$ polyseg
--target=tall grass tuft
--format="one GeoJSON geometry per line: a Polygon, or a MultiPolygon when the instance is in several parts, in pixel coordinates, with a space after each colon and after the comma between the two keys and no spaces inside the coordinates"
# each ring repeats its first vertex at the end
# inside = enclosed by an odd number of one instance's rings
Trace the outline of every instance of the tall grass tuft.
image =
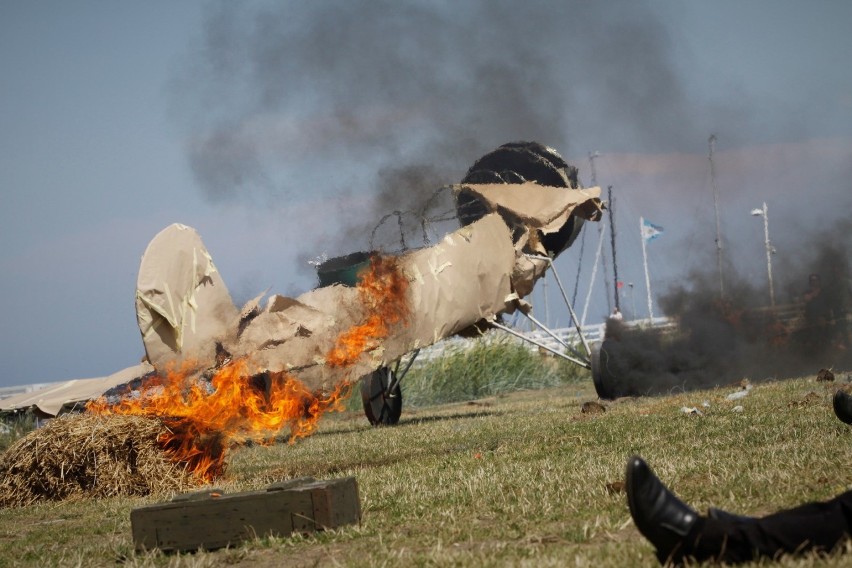
{"type": "Polygon", "coordinates": [[[525,345],[507,338],[488,341],[476,341],[473,346],[452,347],[441,357],[412,368],[401,383],[405,404],[417,407],[471,400],[517,391],[538,389],[557,386],[590,378],[588,371],[557,357],[531,350],[525,345]]]}
{"type": "Polygon", "coordinates": [[[22,413],[0,417],[0,453],[4,452],[16,441],[36,428],[36,418],[30,413],[22,413]]]}

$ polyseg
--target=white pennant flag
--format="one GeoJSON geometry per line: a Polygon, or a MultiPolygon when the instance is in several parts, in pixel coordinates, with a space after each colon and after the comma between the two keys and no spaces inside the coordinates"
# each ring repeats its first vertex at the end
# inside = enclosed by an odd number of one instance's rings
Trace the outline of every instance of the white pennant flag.
{"type": "Polygon", "coordinates": [[[655,225],[644,219],[643,218],[641,228],[641,235],[645,242],[648,242],[660,236],[664,231],[663,227],[655,225]]]}

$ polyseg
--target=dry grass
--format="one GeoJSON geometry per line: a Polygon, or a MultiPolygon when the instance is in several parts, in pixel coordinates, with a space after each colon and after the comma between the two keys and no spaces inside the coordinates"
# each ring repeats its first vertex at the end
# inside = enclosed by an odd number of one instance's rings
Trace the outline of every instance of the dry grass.
{"type": "MultiPolygon", "coordinates": [[[[852,429],[833,418],[830,399],[835,386],[806,378],[756,385],[744,399],[727,401],[728,388],[661,397],[617,401],[600,414],[582,414],[581,404],[595,397],[590,385],[577,385],[405,412],[399,427],[371,429],[359,412],[327,416],[317,434],[294,445],[244,447],[233,454],[226,478],[216,484],[227,491],[258,489],[278,479],[309,474],[322,479],[354,474],[358,480],[364,514],[362,524],[316,535],[259,539],[231,550],[181,555],[134,554],[129,525],[129,509],[160,500],[152,497],[85,499],[6,510],[0,518],[0,565],[101,565],[198,567],[228,564],[253,567],[335,565],[360,566],[657,566],[651,547],[632,526],[624,495],[612,486],[621,479],[629,455],[642,454],[665,482],[700,511],[712,505],[747,514],[761,514],[805,501],[828,498],[852,486],[852,429]],[[702,416],[683,414],[683,406],[701,408],[702,416]]],[[[781,560],[780,566],[849,566],[851,555],[781,560]]]]}
{"type": "Polygon", "coordinates": [[[531,351],[528,346],[510,337],[490,334],[479,340],[466,342],[462,347],[449,347],[440,358],[416,364],[401,383],[405,404],[414,407],[425,407],[452,402],[472,400],[523,390],[537,390],[591,380],[590,372],[560,358],[531,351]]]}
{"type": "Polygon", "coordinates": [[[100,498],[123,495],[165,494],[189,487],[189,478],[185,472],[167,460],[156,441],[164,426],[157,420],[130,416],[99,416],[80,414],[61,417],[19,439],[0,456],[0,507],[26,506],[41,500],[60,500],[85,497],[100,498]]]}

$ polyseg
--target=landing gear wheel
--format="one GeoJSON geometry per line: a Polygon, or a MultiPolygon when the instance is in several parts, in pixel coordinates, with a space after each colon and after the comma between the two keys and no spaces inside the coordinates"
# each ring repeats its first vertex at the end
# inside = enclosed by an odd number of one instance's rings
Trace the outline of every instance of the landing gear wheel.
{"type": "Polygon", "coordinates": [[[627,378],[629,365],[620,342],[606,338],[602,343],[597,344],[592,347],[591,370],[594,386],[599,398],[606,400],[612,400],[622,397],[639,395],[639,392],[627,378]]]}
{"type": "Polygon", "coordinates": [[[398,380],[391,392],[387,394],[388,387],[394,380],[395,374],[389,367],[382,367],[361,379],[361,393],[365,414],[371,424],[375,426],[386,425],[394,425],[398,423],[401,415],[402,405],[402,396],[398,380]]]}
{"type": "Polygon", "coordinates": [[[606,352],[602,353],[602,345],[599,343],[592,345],[591,366],[591,373],[595,390],[600,399],[611,400],[615,398],[611,389],[603,375],[603,370],[606,369],[606,352]],[[605,360],[602,362],[602,358],[605,360]]]}

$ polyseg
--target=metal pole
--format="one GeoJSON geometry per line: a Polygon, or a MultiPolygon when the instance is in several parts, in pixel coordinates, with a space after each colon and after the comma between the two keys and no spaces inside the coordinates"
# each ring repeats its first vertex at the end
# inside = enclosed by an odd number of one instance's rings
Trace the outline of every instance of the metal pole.
{"type": "Polygon", "coordinates": [[[649,320],[653,323],[652,298],[651,294],[646,245],[646,241],[645,236],[641,233],[644,226],[644,218],[640,216],[640,238],[642,245],[643,261],[647,294],[649,320]]]}
{"type": "Polygon", "coordinates": [[[590,151],[588,155],[590,164],[591,174],[591,186],[593,187],[597,186],[596,171],[594,163],[594,159],[600,156],[600,153],[596,151],[592,152],[590,151]]]}
{"type": "Polygon", "coordinates": [[[580,323],[581,327],[585,325],[587,313],[593,288],[595,281],[598,266],[601,256],[605,230],[607,226],[601,223],[599,226],[601,229],[599,233],[599,240],[595,259],[592,270],[589,287],[585,301],[580,323]]]}
{"type": "MultiPolygon", "coordinates": [[[[606,304],[606,312],[607,314],[611,313],[612,309],[609,274],[608,267],[607,255],[603,254],[601,258],[601,262],[603,273],[603,278],[605,290],[604,289],[606,304]]],[[[603,231],[604,223],[602,222],[598,225],[601,232],[601,237],[603,240],[603,231]]]]}
{"type": "Polygon", "coordinates": [[[724,300],[724,286],[722,248],[720,224],[719,199],[718,189],[715,176],[715,168],[713,159],[716,137],[712,134],[709,139],[709,156],[711,180],[714,198],[716,233],[716,239],[717,259],[719,276],[720,294],[720,298],[724,300]]]}
{"type": "Polygon", "coordinates": [[[772,247],[769,239],[768,220],[768,207],[766,201],[763,204],[763,211],[762,215],[764,219],[765,244],[766,250],[767,264],[768,280],[770,296],[770,302],[771,308],[775,306],[774,286],[773,285],[771,262],[772,247]]]}
{"type": "MultiPolygon", "coordinates": [[[[607,305],[607,315],[611,310],[608,269],[606,255],[599,258],[602,265],[604,276],[603,276],[605,291],[605,298],[607,305]]],[[[588,153],[591,166],[592,180],[592,187],[597,186],[596,168],[593,160],[601,155],[598,151],[588,153]]],[[[603,240],[605,227],[605,223],[601,222],[598,225],[599,235],[599,239],[603,240]]],[[[583,320],[585,323],[585,315],[583,320]]]]}
{"type": "Polygon", "coordinates": [[[634,320],[637,319],[636,312],[635,304],[634,289],[634,283],[629,281],[628,285],[630,289],[630,293],[632,313],[632,317],[634,320]]]}
{"type": "Polygon", "coordinates": [[[773,283],[771,264],[771,257],[773,250],[769,237],[768,222],[768,207],[766,202],[764,202],[762,209],[756,208],[751,211],[752,216],[762,216],[764,220],[764,239],[767,261],[767,270],[770,299],[770,304],[774,309],[775,303],[774,287],[773,283]]]}
{"type": "Polygon", "coordinates": [[[610,227],[611,232],[610,236],[613,262],[614,290],[614,294],[615,308],[619,311],[621,311],[618,281],[618,274],[616,258],[616,227],[614,223],[614,199],[612,196],[612,186],[610,185],[607,190],[608,192],[608,203],[610,227]]]}

